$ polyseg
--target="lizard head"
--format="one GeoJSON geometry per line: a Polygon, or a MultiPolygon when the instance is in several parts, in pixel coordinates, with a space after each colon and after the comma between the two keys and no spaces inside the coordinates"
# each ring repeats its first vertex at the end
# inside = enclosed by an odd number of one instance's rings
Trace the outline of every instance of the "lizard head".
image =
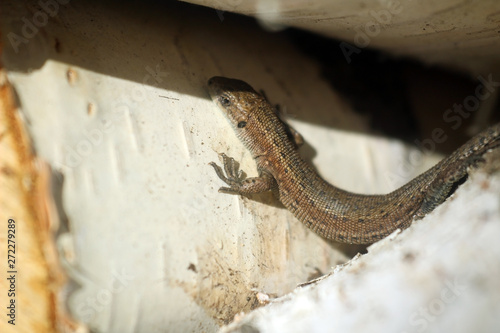
{"type": "Polygon", "coordinates": [[[249,85],[243,81],[235,79],[231,79],[222,77],[212,77],[208,82],[208,87],[210,95],[215,104],[224,112],[232,127],[238,132],[250,125],[253,119],[253,114],[266,100],[249,85]]]}

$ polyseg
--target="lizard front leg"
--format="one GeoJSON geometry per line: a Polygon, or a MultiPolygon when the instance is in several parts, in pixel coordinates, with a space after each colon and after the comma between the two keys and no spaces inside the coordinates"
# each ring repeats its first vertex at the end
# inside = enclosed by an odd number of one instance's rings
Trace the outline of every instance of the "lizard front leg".
{"type": "Polygon", "coordinates": [[[244,178],[242,170],[238,170],[238,163],[232,158],[224,154],[220,154],[223,160],[223,164],[224,170],[214,162],[209,163],[214,169],[218,177],[231,187],[220,187],[219,192],[223,193],[244,195],[254,193],[259,193],[273,190],[276,186],[276,182],[272,176],[267,173],[263,173],[258,177],[244,178]]]}

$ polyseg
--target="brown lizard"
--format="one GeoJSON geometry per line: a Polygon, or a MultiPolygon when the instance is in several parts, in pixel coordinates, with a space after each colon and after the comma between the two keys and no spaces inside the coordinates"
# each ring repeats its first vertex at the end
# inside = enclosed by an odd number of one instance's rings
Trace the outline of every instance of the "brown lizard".
{"type": "Polygon", "coordinates": [[[214,102],[222,110],[241,141],[251,153],[257,164],[259,176],[245,179],[234,160],[222,153],[224,170],[213,162],[211,163],[217,174],[230,187],[220,187],[219,192],[242,195],[270,191],[302,222],[312,230],[325,238],[345,243],[368,244],[382,239],[397,229],[404,229],[409,227],[414,219],[419,219],[443,202],[451,193],[457,183],[465,177],[469,166],[482,159],[482,155],[488,150],[500,145],[500,124],[495,125],[478,134],[449,156],[427,171],[391,193],[383,195],[366,195],[352,193],[333,186],[321,178],[314,169],[301,158],[298,152],[299,135],[279,118],[275,109],[264,97],[243,81],[221,77],[213,77],[208,81],[209,91],[214,102]]]}

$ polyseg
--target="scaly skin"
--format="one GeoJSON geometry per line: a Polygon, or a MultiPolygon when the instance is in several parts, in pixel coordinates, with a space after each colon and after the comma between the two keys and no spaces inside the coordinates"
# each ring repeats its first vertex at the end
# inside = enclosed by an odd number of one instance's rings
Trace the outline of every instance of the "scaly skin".
{"type": "Polygon", "coordinates": [[[243,179],[235,161],[223,154],[224,171],[214,163],[211,163],[217,174],[230,187],[221,187],[219,192],[242,195],[267,191],[272,191],[283,204],[288,209],[302,222],[312,230],[325,238],[345,243],[366,244],[375,242],[387,236],[397,229],[404,229],[409,227],[414,219],[420,218],[431,211],[448,197],[455,184],[466,176],[468,167],[481,158],[484,153],[500,144],[500,124],[495,125],[475,136],[452,154],[427,171],[393,192],[383,195],[366,195],[352,193],[338,188],[326,182],[300,156],[297,149],[299,136],[279,119],[274,107],[264,98],[243,81],[214,76],[208,83],[210,95],[214,101],[224,113],[239,138],[251,153],[257,164],[259,177],[243,179]]]}

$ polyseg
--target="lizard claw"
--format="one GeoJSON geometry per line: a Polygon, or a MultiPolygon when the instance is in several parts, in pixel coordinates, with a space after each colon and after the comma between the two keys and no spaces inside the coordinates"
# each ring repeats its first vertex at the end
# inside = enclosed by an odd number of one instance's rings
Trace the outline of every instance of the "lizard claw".
{"type": "Polygon", "coordinates": [[[221,187],[218,192],[225,193],[229,193],[233,194],[235,193],[239,193],[237,189],[242,183],[246,175],[243,171],[239,170],[239,163],[232,158],[221,152],[220,156],[222,159],[223,169],[214,162],[209,163],[214,169],[218,177],[228,185],[231,187],[221,187]]]}

